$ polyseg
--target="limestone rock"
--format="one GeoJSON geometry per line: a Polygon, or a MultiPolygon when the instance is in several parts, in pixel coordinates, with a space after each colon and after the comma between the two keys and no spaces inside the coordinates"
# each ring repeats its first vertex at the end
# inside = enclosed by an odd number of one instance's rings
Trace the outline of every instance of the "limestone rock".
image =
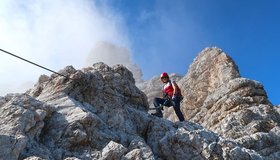
{"type": "MultiPolygon", "coordinates": [[[[186,118],[191,121],[198,123],[207,128],[227,138],[233,139],[247,148],[255,150],[265,156],[272,154],[279,150],[279,132],[280,116],[276,109],[269,101],[263,86],[260,82],[243,78],[241,78],[237,67],[233,60],[220,49],[216,48],[205,48],[198,56],[190,66],[187,75],[180,80],[179,85],[181,86],[184,99],[182,103],[182,109],[186,118]]],[[[178,117],[173,113],[167,118],[174,121],[178,117]]]]}
{"type": "Polygon", "coordinates": [[[24,160],[44,160],[42,158],[34,156],[30,156],[32,157],[25,158],[24,160]]]}
{"type": "Polygon", "coordinates": [[[203,108],[201,107],[208,96],[210,94],[215,91],[219,87],[224,84],[226,84],[231,80],[235,78],[239,78],[240,76],[237,66],[230,57],[225,54],[221,49],[215,48],[206,48],[196,57],[193,63],[189,67],[187,75],[183,77],[179,84],[182,89],[182,93],[184,97],[183,102],[184,108],[184,112],[187,119],[195,117],[198,112],[203,108]]]}
{"type": "Polygon", "coordinates": [[[127,150],[127,148],[126,148],[120,144],[116,143],[112,141],[110,141],[108,145],[103,148],[102,153],[102,158],[100,159],[109,160],[119,160],[122,156],[127,150]]]}
{"type": "MultiPolygon", "coordinates": [[[[0,97],[0,159],[39,159],[58,160],[63,159],[67,160],[110,159],[201,159],[263,159],[261,155],[253,150],[247,149],[232,140],[224,138],[212,132],[197,124],[189,122],[178,122],[174,123],[170,121],[152,116],[147,113],[148,104],[146,95],[137,88],[131,72],[121,65],[110,67],[102,63],[98,63],[90,67],[79,70],[69,66],[59,72],[69,77],[67,78],[56,75],[46,76],[41,76],[37,84],[25,94],[8,95],[4,97],[0,97]]],[[[273,157],[278,154],[274,151],[273,154],[266,154],[273,157]]]]}
{"type": "MultiPolygon", "coordinates": [[[[231,58],[219,48],[214,47],[204,49],[195,59],[189,68],[187,75],[182,78],[178,83],[181,88],[184,98],[181,104],[181,108],[187,120],[200,124],[206,128],[217,133],[222,136],[233,140],[245,147],[257,151],[263,156],[277,159],[279,147],[279,135],[280,111],[279,106],[272,106],[269,100],[262,84],[259,82],[241,77],[237,66],[231,58]]],[[[149,100],[161,95],[162,84],[157,76],[137,86],[146,93],[149,100]]],[[[164,117],[174,122],[178,120],[176,115],[172,107],[164,109],[164,117]]]]}
{"type": "Polygon", "coordinates": [[[138,138],[133,139],[130,144],[128,148],[130,151],[123,157],[122,158],[123,160],[128,159],[126,160],[136,159],[134,160],[141,159],[148,159],[152,160],[154,159],[154,155],[151,148],[147,145],[144,139],[140,137],[136,137],[138,138]]]}
{"type": "Polygon", "coordinates": [[[52,107],[33,98],[28,95],[24,94],[11,94],[4,97],[2,97],[0,111],[0,155],[0,159],[17,159],[26,154],[26,150],[30,150],[33,154],[40,154],[38,155],[48,154],[45,158],[49,158],[48,155],[49,153],[47,148],[38,148],[35,150],[36,147],[41,145],[38,142],[40,138],[41,133],[45,123],[44,121],[47,117],[51,115],[53,111],[52,107]]]}

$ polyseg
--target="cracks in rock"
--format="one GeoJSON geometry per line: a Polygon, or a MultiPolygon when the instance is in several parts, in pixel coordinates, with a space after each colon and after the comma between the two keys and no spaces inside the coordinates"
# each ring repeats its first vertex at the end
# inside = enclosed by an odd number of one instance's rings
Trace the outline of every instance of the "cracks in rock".
{"type": "MultiPolygon", "coordinates": [[[[219,139],[219,136],[217,135],[214,146],[209,154],[211,156],[207,159],[216,159],[215,158],[213,154],[214,153],[216,153],[218,155],[220,154],[216,152],[218,151],[216,151],[219,139]],[[212,157],[213,157],[214,158],[212,158],[212,157]]],[[[210,149],[210,146],[209,147],[210,149]]]]}
{"type": "Polygon", "coordinates": [[[147,144],[148,144],[148,136],[149,134],[152,121],[153,120],[150,120],[147,125],[145,129],[142,134],[142,137],[147,144]]]}

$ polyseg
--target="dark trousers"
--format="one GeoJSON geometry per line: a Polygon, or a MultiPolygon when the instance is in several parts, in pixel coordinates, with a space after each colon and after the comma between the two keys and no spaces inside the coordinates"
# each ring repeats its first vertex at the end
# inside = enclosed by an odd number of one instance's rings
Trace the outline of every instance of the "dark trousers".
{"type": "Polygon", "coordinates": [[[180,97],[176,97],[172,100],[168,100],[161,98],[156,97],[153,102],[154,106],[155,106],[156,110],[157,113],[162,114],[162,112],[160,106],[160,105],[164,105],[168,107],[173,106],[174,109],[177,116],[180,121],[184,121],[185,119],[180,109],[180,97]]]}

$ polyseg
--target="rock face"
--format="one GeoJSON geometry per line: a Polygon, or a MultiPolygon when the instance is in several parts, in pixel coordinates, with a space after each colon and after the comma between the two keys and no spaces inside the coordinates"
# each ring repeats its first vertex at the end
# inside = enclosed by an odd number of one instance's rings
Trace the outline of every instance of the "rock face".
{"type": "MultiPolygon", "coordinates": [[[[69,66],[59,72],[71,78],[66,78],[55,75],[49,77],[44,75],[40,77],[38,82],[34,87],[24,94],[11,94],[0,98],[0,159],[24,159],[29,160],[41,159],[58,160],[63,159],[68,160],[81,159],[85,160],[90,159],[172,159],[263,159],[263,156],[253,150],[247,149],[241,146],[236,142],[218,135],[195,123],[189,122],[173,122],[152,116],[147,113],[148,104],[146,95],[135,86],[133,77],[130,71],[120,65],[110,67],[102,63],[98,63],[90,67],[81,70],[77,70],[69,66]]],[[[263,145],[259,143],[260,148],[263,145]]],[[[253,148],[251,145],[247,148],[253,148]]]]}
{"type": "Polygon", "coordinates": [[[188,119],[195,117],[197,113],[201,111],[202,107],[201,107],[207,98],[209,94],[216,91],[221,85],[226,84],[231,80],[240,77],[238,69],[236,65],[230,57],[229,57],[218,48],[207,48],[201,52],[190,66],[187,75],[183,78],[181,82],[179,83],[182,89],[182,94],[184,95],[184,99],[183,103],[186,107],[184,109],[188,119]]]}
{"type": "MultiPolygon", "coordinates": [[[[191,121],[200,124],[204,127],[219,134],[224,137],[234,140],[245,147],[257,151],[263,156],[280,157],[280,134],[279,126],[280,122],[279,107],[274,107],[269,101],[263,86],[260,82],[243,78],[241,78],[237,67],[233,60],[220,49],[216,48],[205,48],[198,56],[190,66],[187,75],[180,80],[179,85],[181,87],[184,98],[182,104],[182,109],[186,118],[191,121]]],[[[168,119],[175,121],[177,117],[172,111],[172,109],[168,109],[168,114],[168,119]]]]}

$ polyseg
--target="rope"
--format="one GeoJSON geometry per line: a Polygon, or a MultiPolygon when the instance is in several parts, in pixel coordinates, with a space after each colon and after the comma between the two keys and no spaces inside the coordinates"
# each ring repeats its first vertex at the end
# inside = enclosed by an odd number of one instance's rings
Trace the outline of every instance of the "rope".
{"type": "Polygon", "coordinates": [[[71,78],[67,76],[54,71],[48,68],[41,65],[35,63],[26,59],[16,55],[12,53],[7,51],[0,48],[0,52],[1,51],[12,56],[24,61],[36,66],[46,70],[50,72],[54,73],[60,76],[62,76],[68,79],[72,79],[71,78]]]}
{"type": "MultiPolygon", "coordinates": [[[[17,58],[24,61],[36,66],[46,70],[53,73],[58,74],[56,75],[62,76],[68,79],[73,80],[75,79],[72,79],[69,77],[60,73],[54,71],[48,68],[38,64],[26,59],[16,55],[8,51],[4,50],[0,48],[0,52],[1,51],[7,54],[17,58]]],[[[116,96],[120,98],[123,98],[124,100],[124,103],[127,103],[129,99],[128,100],[125,100],[125,98],[128,98],[124,96],[119,96],[120,95],[109,93],[110,92],[105,92],[103,93],[114,95],[112,96],[116,96]]],[[[129,95],[129,98],[133,97],[130,95],[129,95]]]]}

